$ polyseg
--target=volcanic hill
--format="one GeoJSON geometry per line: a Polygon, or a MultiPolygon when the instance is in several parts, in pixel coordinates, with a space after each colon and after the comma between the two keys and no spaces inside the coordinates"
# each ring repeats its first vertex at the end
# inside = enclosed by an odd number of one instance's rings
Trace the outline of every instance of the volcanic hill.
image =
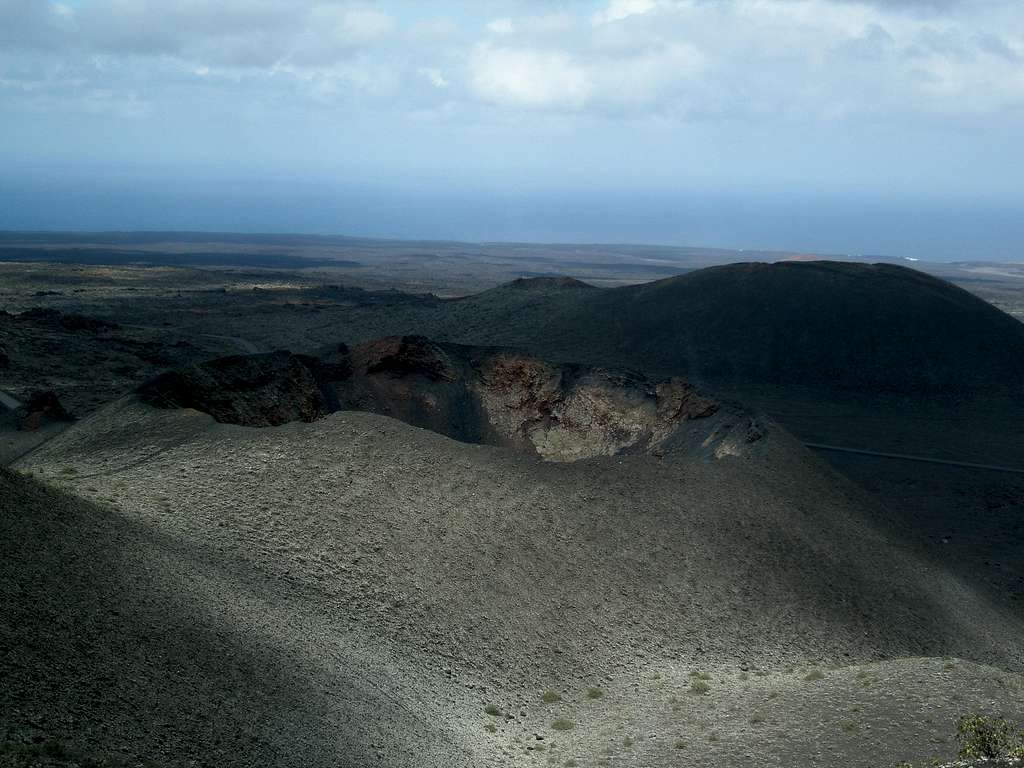
{"type": "Polygon", "coordinates": [[[716,390],[751,391],[761,388],[798,387],[828,392],[950,398],[1020,397],[1024,392],[1024,324],[965,290],[922,272],[894,265],[833,262],[743,263],[704,269],[649,283],[608,289],[586,288],[579,281],[546,279],[520,280],[462,299],[394,307],[389,313],[350,311],[335,333],[353,342],[384,334],[423,333],[436,339],[469,344],[514,346],[548,358],[630,367],[658,376],[685,375],[692,383],[716,390]]]}
{"type": "Polygon", "coordinates": [[[173,374],[84,418],[16,463],[22,477],[0,472],[0,625],[8,654],[0,658],[7,738],[59,742],[87,754],[161,763],[435,766],[528,766],[552,756],[558,764],[664,766],[826,765],[839,749],[846,767],[928,758],[965,708],[993,705],[1019,718],[1022,622],[995,608],[955,575],[920,560],[869,523],[872,499],[835,474],[772,422],[709,399],[678,382],[664,395],[656,382],[494,351],[433,344],[421,338],[390,338],[312,359],[283,353],[222,361],[173,374]],[[428,416],[457,406],[478,417],[457,440],[434,430],[428,416]],[[231,423],[256,414],[265,426],[231,423]],[[485,423],[503,439],[482,440],[485,423]],[[371,411],[390,409],[410,424],[371,411]]]}

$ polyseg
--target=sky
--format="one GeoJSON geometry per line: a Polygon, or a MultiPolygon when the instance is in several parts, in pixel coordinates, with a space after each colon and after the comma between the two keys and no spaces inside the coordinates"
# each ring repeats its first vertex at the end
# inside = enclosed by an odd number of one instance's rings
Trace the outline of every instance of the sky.
{"type": "Polygon", "coordinates": [[[1024,259],[1024,13],[1019,0],[618,0],[428,2],[416,0],[371,3],[339,0],[0,0],[0,229],[170,229],[331,233],[406,238],[657,243],[878,254],[931,259],[1024,259]]]}

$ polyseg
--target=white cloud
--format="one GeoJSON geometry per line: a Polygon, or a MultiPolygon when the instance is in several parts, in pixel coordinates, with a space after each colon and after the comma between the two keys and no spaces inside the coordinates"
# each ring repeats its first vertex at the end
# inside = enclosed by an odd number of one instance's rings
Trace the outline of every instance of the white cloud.
{"type": "Polygon", "coordinates": [[[620,21],[633,16],[647,14],[662,4],[657,0],[610,0],[604,9],[595,14],[592,19],[594,24],[606,24],[620,21]]]}
{"type": "Polygon", "coordinates": [[[395,25],[394,19],[389,15],[379,10],[370,7],[327,5],[315,6],[310,13],[313,31],[326,32],[345,45],[363,45],[377,41],[391,31],[395,25]]]}
{"type": "Polygon", "coordinates": [[[568,55],[562,51],[498,47],[482,44],[477,46],[471,59],[472,84],[479,95],[486,100],[498,104],[538,108],[575,109],[582,107],[590,96],[592,85],[585,70],[568,55]]]}
{"type": "Polygon", "coordinates": [[[80,69],[94,86],[127,92],[145,80],[150,98],[174,100],[174,72],[212,72],[204,87],[224,89],[224,98],[241,78],[254,92],[264,88],[273,98],[293,101],[313,91],[303,86],[285,94],[289,77],[317,85],[318,100],[376,92],[375,107],[424,110],[443,105],[453,120],[524,107],[557,112],[585,110],[622,119],[672,119],[847,120],[899,114],[910,120],[967,110],[991,114],[1024,109],[1024,19],[1015,0],[958,3],[947,0],[843,0],[604,0],[594,16],[582,3],[561,3],[555,13],[539,13],[536,2],[503,3],[501,18],[489,16],[486,9],[410,14],[407,3],[336,0],[95,0],[73,5],[70,0],[0,0],[0,55],[9,50],[0,78],[46,90],[47,72],[104,57],[107,70],[80,69]],[[22,73],[30,61],[44,61],[35,72],[22,73]]]}
{"type": "Polygon", "coordinates": [[[487,25],[487,29],[491,32],[498,35],[507,35],[512,34],[515,30],[515,25],[511,18],[507,17],[502,17],[490,21],[487,25]]]}
{"type": "Polygon", "coordinates": [[[637,56],[611,57],[592,64],[591,75],[596,84],[594,101],[607,109],[626,114],[686,112],[692,110],[697,95],[693,88],[708,66],[707,57],[693,46],[685,43],[675,43],[660,47],[653,47],[637,56]]]}

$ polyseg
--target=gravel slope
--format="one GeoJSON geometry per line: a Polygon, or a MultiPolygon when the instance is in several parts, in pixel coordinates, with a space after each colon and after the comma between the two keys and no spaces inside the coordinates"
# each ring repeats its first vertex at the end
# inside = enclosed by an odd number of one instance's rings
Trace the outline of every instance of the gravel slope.
{"type": "Polygon", "coordinates": [[[1019,672],[1021,624],[987,604],[959,581],[895,548],[864,521],[865,498],[775,427],[745,455],[611,458],[556,465],[499,448],[462,444],[378,415],[339,412],[314,423],[259,429],[220,424],[195,411],[158,411],[126,399],[81,422],[16,465],[62,491],[3,474],[2,617],[5,679],[0,736],[55,738],[92,754],[144,757],[166,765],[493,765],[576,764],[741,766],[809,764],[882,765],[946,754],[954,718],[967,708],[1013,714],[1021,700],[1019,672]],[[709,677],[707,694],[689,692],[696,672],[709,677]],[[913,657],[958,656],[994,666],[913,657]],[[551,727],[561,717],[573,723],[569,731],[551,727]]]}

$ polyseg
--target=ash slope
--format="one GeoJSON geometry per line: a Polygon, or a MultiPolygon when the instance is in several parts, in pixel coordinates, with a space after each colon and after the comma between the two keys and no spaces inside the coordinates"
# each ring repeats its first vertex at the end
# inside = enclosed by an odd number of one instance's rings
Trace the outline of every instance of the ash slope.
{"type": "MultiPolygon", "coordinates": [[[[114,506],[90,501],[0,467],[0,692],[0,765],[151,765],[378,765],[380,755],[362,722],[388,733],[388,751],[397,764],[433,766],[473,762],[423,720],[421,715],[368,680],[352,648],[326,648],[292,631],[297,610],[211,548],[173,536],[114,506]],[[326,712],[330,695],[342,697],[345,707],[326,712]]],[[[314,634],[316,624],[306,621],[303,630],[314,634]]]]}
{"type": "MultiPolygon", "coordinates": [[[[219,423],[195,410],[158,410],[129,397],[78,423],[17,465],[103,504],[109,518],[141,536],[118,551],[133,553],[128,592],[150,611],[169,601],[216,622],[219,637],[239,637],[275,651],[304,701],[293,717],[307,720],[304,765],[529,765],[554,742],[559,760],[595,761],[613,743],[624,765],[748,765],[754,753],[761,765],[821,764],[823,744],[847,745],[855,738],[834,733],[846,707],[862,707],[868,725],[891,718],[892,695],[854,694],[854,673],[837,673],[813,691],[824,715],[795,740],[790,733],[808,697],[798,690],[809,665],[872,663],[897,657],[955,655],[1019,670],[1021,623],[992,609],[955,579],[913,560],[863,522],[864,499],[770,423],[756,447],[721,459],[682,451],[662,460],[642,455],[553,464],[509,449],[461,443],[374,413],[338,412],[315,421],[259,429],[219,423]],[[692,670],[710,674],[714,691],[706,697],[685,693],[692,670]],[[773,707],[767,732],[736,705],[773,707]],[[740,666],[765,673],[765,684],[740,678],[740,666]],[[791,692],[776,706],[769,682],[791,692]],[[563,700],[545,704],[539,695],[550,688],[563,700]],[[151,579],[160,580],[164,593],[146,596],[151,579]],[[574,723],[570,732],[551,728],[559,717],[574,723]],[[643,750],[624,747],[642,738],[643,750]]],[[[904,684],[916,726],[866,732],[843,762],[851,766],[886,764],[895,755],[917,760],[935,753],[925,721],[950,685],[963,685],[965,707],[995,702],[1011,711],[1018,678],[964,664],[960,673],[914,661],[871,668],[904,684]]],[[[66,537],[49,532],[33,545],[30,525],[17,517],[8,563],[33,562],[35,549],[60,551],[66,537]]],[[[237,701],[289,693],[276,677],[248,692],[246,683],[214,676],[211,694],[237,701]]],[[[73,713],[97,746],[116,738],[99,730],[113,715],[98,707],[73,713]]],[[[135,691],[115,673],[111,707],[130,708],[135,691]]],[[[207,741],[164,747],[168,764],[181,764],[207,741]]],[[[31,685],[18,709],[65,713],[60,699],[34,703],[31,685]]],[[[60,634],[71,622],[97,623],[71,607],[48,631],[60,634]]],[[[156,750],[160,727],[120,750],[156,750]]],[[[16,572],[23,600],[33,600],[32,579],[16,572]]],[[[56,560],[81,563],[89,547],[78,537],[80,550],[56,560]]],[[[285,749],[268,736],[253,749],[285,749]]],[[[34,667],[41,678],[52,674],[45,657],[34,667]]],[[[34,647],[35,640],[15,637],[15,647],[34,647]]]]}

